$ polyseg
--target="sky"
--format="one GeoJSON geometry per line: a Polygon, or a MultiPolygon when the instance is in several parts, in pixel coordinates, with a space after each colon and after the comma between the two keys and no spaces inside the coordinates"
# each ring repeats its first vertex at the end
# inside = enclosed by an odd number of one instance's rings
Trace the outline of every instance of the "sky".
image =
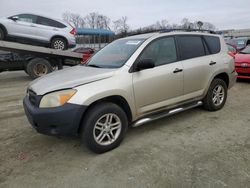
{"type": "Polygon", "coordinates": [[[112,20],[116,20],[124,16],[128,16],[128,24],[131,29],[135,29],[153,24],[157,21],[165,19],[171,24],[176,23],[180,23],[183,18],[187,18],[191,21],[196,21],[200,20],[205,22],[209,22],[215,25],[217,29],[243,29],[250,28],[250,13],[249,15],[250,0],[193,0],[117,0],[44,0],[0,0],[0,17],[9,16],[20,13],[32,13],[45,15],[52,17],[61,19],[64,12],[68,12],[77,13],[84,16],[91,12],[96,12],[108,16],[112,20]]]}

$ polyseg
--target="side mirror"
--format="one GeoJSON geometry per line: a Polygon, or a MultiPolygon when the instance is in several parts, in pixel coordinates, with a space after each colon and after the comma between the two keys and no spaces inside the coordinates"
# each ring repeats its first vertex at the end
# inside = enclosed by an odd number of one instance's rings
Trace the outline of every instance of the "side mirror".
{"type": "Polygon", "coordinates": [[[151,59],[142,59],[141,61],[140,59],[136,66],[136,70],[138,71],[146,69],[150,69],[155,67],[155,64],[153,60],[151,59]]]}
{"type": "Polygon", "coordinates": [[[20,18],[18,16],[14,16],[9,18],[12,19],[10,20],[16,21],[20,18]]]}

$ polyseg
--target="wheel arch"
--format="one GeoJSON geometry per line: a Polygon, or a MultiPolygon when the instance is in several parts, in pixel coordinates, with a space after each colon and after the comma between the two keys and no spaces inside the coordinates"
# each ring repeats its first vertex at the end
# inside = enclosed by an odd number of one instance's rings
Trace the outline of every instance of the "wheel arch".
{"type": "Polygon", "coordinates": [[[205,89],[202,97],[205,97],[213,80],[217,78],[224,80],[228,88],[229,84],[229,76],[227,72],[218,72],[214,74],[209,81],[207,87],[205,89]]]}
{"type": "Polygon", "coordinates": [[[6,27],[2,24],[0,24],[0,28],[4,31],[5,37],[8,33],[6,27]]]}
{"type": "Polygon", "coordinates": [[[119,95],[111,95],[113,96],[109,96],[99,99],[96,101],[90,104],[87,109],[84,113],[79,125],[78,129],[78,133],[80,133],[80,132],[83,127],[84,126],[81,126],[86,114],[89,109],[97,104],[104,102],[109,102],[113,103],[117,105],[121,108],[122,108],[126,115],[127,115],[128,121],[130,124],[132,121],[132,112],[130,107],[128,103],[125,98],[119,95]]]}
{"type": "Polygon", "coordinates": [[[55,35],[53,36],[52,36],[50,40],[50,44],[51,44],[53,39],[57,38],[61,38],[64,39],[68,47],[68,42],[67,38],[61,35],[55,35]]]}
{"type": "Polygon", "coordinates": [[[225,72],[221,73],[220,73],[216,75],[213,79],[213,80],[217,78],[222,79],[224,82],[225,80],[225,82],[228,88],[229,84],[229,77],[227,73],[225,72]]]}

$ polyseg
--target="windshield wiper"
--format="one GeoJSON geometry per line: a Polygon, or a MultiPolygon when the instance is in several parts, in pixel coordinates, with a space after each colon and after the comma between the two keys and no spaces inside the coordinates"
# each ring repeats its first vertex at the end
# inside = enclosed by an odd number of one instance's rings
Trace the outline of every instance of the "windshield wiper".
{"type": "Polygon", "coordinates": [[[101,66],[93,64],[88,65],[86,66],[98,68],[103,68],[101,66]]]}

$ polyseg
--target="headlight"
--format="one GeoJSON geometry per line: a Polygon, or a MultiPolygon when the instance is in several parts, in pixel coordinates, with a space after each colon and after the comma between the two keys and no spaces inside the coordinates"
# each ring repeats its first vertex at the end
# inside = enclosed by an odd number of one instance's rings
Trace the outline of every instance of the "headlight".
{"type": "Polygon", "coordinates": [[[42,97],[39,107],[41,108],[45,108],[56,107],[64,105],[77,91],[73,89],[67,89],[69,90],[64,90],[51,93],[48,94],[42,97]]]}

